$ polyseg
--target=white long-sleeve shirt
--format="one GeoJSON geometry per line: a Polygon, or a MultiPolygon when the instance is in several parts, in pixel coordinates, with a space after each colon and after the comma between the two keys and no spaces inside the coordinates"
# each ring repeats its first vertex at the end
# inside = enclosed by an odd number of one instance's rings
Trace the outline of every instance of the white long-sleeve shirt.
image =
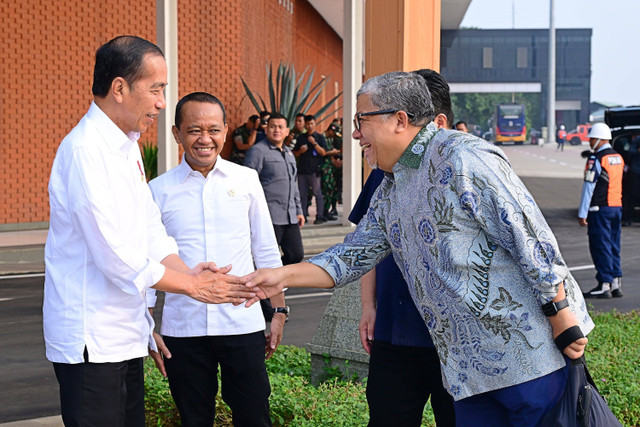
{"type": "MultiPolygon", "coordinates": [[[[255,170],[218,158],[214,167],[205,178],[201,173],[193,170],[183,158],[181,164],[150,182],[153,196],[160,209],[163,222],[169,235],[175,238],[178,244],[180,257],[191,268],[201,262],[214,262],[220,267],[232,264],[231,274],[240,276],[250,273],[256,268],[281,267],[281,258],[263,189],[255,170]]],[[[181,295],[166,293],[161,325],[161,334],[176,337],[239,335],[264,330],[265,322],[259,303],[249,308],[227,304],[205,304],[181,295]]],[[[147,298],[151,307],[155,305],[155,291],[150,289],[147,298]]]]}
{"type": "Polygon", "coordinates": [[[162,278],[166,269],[160,263],[166,256],[177,253],[176,243],[167,235],[145,179],[136,135],[126,136],[93,102],[88,112],[60,144],[53,165],[49,185],[50,209],[50,227],[45,249],[45,282],[43,316],[46,356],[50,361],[62,363],[82,363],[85,345],[89,361],[99,363],[123,361],[147,355],[153,323],[146,308],[145,292],[162,278]]]}

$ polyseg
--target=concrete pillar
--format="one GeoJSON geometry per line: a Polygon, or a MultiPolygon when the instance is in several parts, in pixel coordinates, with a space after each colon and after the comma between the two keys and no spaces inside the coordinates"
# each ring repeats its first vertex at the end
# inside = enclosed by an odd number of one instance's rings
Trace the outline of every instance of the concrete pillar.
{"type": "MultiPolygon", "coordinates": [[[[365,44],[365,80],[390,71],[411,71],[423,68],[429,68],[439,72],[440,62],[440,40],[441,0],[367,0],[366,5],[365,44]]],[[[370,166],[364,161],[364,175],[366,180],[370,172],[370,166]]]]}
{"type": "Polygon", "coordinates": [[[362,0],[344,0],[344,26],[343,49],[343,130],[343,211],[342,224],[346,226],[352,225],[347,218],[348,214],[353,206],[362,188],[362,153],[357,141],[352,139],[353,126],[352,119],[355,115],[356,93],[362,84],[363,68],[363,14],[364,6],[362,0]]]}
{"type": "Polygon", "coordinates": [[[440,61],[440,33],[441,5],[440,0],[366,0],[365,48],[365,79],[391,71],[410,71],[422,68],[429,68],[439,71],[440,61]]]}
{"type": "Polygon", "coordinates": [[[360,282],[354,282],[344,287],[335,290],[327,306],[322,319],[315,332],[311,342],[306,347],[311,354],[311,382],[317,385],[327,377],[327,368],[337,368],[341,370],[345,378],[350,379],[354,377],[362,379],[368,376],[368,368],[369,356],[361,346],[358,329],[361,311],[360,294],[360,282]]]}
{"type": "Polygon", "coordinates": [[[161,111],[158,121],[158,171],[159,175],[174,167],[178,164],[178,146],[173,137],[171,131],[176,105],[178,101],[178,47],[177,0],[157,0],[157,43],[164,53],[168,68],[168,85],[165,90],[166,109],[161,111]]]}
{"type": "Polygon", "coordinates": [[[547,130],[548,134],[544,142],[555,143],[556,141],[556,125],[555,121],[556,109],[556,38],[555,19],[554,0],[550,0],[550,13],[549,36],[549,46],[548,69],[549,78],[548,81],[548,100],[547,123],[547,130]]]}

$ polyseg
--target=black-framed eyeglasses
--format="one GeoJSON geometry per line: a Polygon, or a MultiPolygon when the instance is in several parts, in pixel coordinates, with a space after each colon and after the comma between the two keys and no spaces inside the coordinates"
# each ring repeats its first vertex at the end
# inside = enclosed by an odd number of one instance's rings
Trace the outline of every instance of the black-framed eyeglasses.
{"type": "MultiPolygon", "coordinates": [[[[395,113],[402,110],[392,109],[383,109],[385,110],[371,111],[373,112],[356,113],[353,120],[354,128],[360,132],[360,118],[365,116],[369,116],[395,113]]],[[[410,119],[414,118],[414,114],[409,112],[405,112],[410,119]]]]}

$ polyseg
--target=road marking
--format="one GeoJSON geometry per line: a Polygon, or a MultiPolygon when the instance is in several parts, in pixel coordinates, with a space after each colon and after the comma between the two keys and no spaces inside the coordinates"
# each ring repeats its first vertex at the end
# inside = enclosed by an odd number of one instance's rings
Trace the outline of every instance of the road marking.
{"type": "Polygon", "coordinates": [[[586,265],[571,267],[570,266],[569,271],[576,271],[583,270],[594,269],[595,267],[596,266],[592,264],[590,265],[586,265]]]}
{"type": "Polygon", "coordinates": [[[297,299],[306,298],[317,297],[321,297],[332,296],[334,292],[320,292],[318,293],[302,294],[290,296],[286,295],[286,300],[297,299]]]}
{"type": "Polygon", "coordinates": [[[46,275],[43,273],[34,273],[30,274],[24,274],[4,275],[0,275],[0,280],[7,279],[13,279],[28,278],[39,277],[43,277],[46,275]]]}
{"type": "Polygon", "coordinates": [[[6,301],[10,301],[16,298],[0,298],[0,302],[6,301]]]}

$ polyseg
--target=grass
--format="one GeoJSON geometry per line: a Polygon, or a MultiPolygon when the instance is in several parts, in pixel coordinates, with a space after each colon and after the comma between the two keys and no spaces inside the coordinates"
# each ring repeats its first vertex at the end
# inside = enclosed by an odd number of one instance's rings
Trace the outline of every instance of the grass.
{"type": "MultiPolygon", "coordinates": [[[[303,349],[292,346],[281,346],[267,364],[272,390],[270,401],[273,426],[355,426],[366,425],[369,417],[365,394],[366,382],[350,381],[340,378],[335,370],[327,369],[329,379],[318,387],[310,384],[310,354],[303,349]]],[[[603,313],[591,313],[597,327],[589,336],[586,357],[590,372],[613,412],[624,426],[640,426],[640,313],[634,312],[622,314],[615,311],[603,313]]],[[[180,425],[178,414],[168,389],[168,383],[153,366],[153,362],[149,358],[145,363],[145,379],[147,426],[169,426],[180,425]]],[[[230,410],[217,395],[216,426],[232,426],[230,410]]],[[[435,426],[431,408],[426,406],[422,426],[435,426]]]]}
{"type": "Polygon", "coordinates": [[[601,393],[605,397],[610,408],[624,426],[640,426],[640,312],[622,313],[615,311],[591,314],[596,326],[589,336],[589,344],[587,345],[586,358],[589,370],[601,393]]]}

